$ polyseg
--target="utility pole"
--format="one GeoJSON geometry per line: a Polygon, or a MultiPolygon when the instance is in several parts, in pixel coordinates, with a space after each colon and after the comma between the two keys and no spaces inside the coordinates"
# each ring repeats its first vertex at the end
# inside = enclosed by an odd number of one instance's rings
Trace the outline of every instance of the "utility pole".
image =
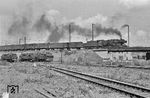
{"type": "Polygon", "coordinates": [[[24,44],[26,44],[26,37],[24,37],[24,44]]]}
{"type": "Polygon", "coordinates": [[[69,24],[69,42],[71,42],[71,24],[69,24]]]}
{"type": "Polygon", "coordinates": [[[94,41],[94,24],[92,24],[92,41],[94,41]]]}
{"type": "Polygon", "coordinates": [[[63,55],[62,57],[63,53],[63,49],[60,50],[61,54],[61,65],[63,62],[63,55]]]}
{"type": "Polygon", "coordinates": [[[21,38],[19,38],[19,46],[21,43],[21,38]]]}

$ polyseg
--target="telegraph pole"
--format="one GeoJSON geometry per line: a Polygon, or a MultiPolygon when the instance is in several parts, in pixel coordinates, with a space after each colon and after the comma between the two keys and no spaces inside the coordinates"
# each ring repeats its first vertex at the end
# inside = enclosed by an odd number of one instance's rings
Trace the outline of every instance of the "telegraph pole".
{"type": "Polygon", "coordinates": [[[24,37],[24,44],[26,44],[26,37],[24,37]]]}
{"type": "Polygon", "coordinates": [[[71,24],[69,24],[69,42],[71,42],[71,24]]]}
{"type": "Polygon", "coordinates": [[[21,38],[19,38],[19,44],[21,44],[21,38]]]}
{"type": "Polygon", "coordinates": [[[92,41],[94,41],[94,24],[92,24],[92,41]]]}
{"type": "Polygon", "coordinates": [[[63,62],[63,57],[62,56],[63,50],[62,49],[60,50],[61,54],[61,65],[63,62]]]}

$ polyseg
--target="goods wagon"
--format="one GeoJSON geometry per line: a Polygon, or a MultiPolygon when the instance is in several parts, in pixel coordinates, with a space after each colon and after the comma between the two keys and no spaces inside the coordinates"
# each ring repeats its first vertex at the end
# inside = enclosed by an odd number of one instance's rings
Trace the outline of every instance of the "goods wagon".
{"type": "Polygon", "coordinates": [[[67,44],[69,44],[69,46],[68,47],[72,49],[79,49],[83,48],[83,43],[81,42],[71,42],[67,44]]]}
{"type": "Polygon", "coordinates": [[[64,43],[49,43],[48,46],[49,49],[54,49],[52,50],[57,49],[62,49],[66,46],[65,45],[64,43]]]}
{"type": "Polygon", "coordinates": [[[13,62],[17,61],[18,58],[16,54],[10,53],[6,54],[4,54],[1,56],[1,60],[8,61],[9,62],[13,62]]]}
{"type": "Polygon", "coordinates": [[[8,46],[4,46],[5,51],[11,51],[13,47],[13,45],[6,45],[8,46]],[[11,47],[12,47],[12,48],[11,49],[11,47]]]}
{"type": "Polygon", "coordinates": [[[39,43],[38,45],[37,43],[35,48],[39,50],[42,49],[48,49],[49,48],[48,43],[39,43]]]}
{"type": "Polygon", "coordinates": [[[6,46],[0,46],[0,51],[5,51],[6,50],[6,46]]]}
{"type": "Polygon", "coordinates": [[[34,44],[24,44],[25,50],[34,50],[36,46],[36,44],[32,43],[34,44]]]}
{"type": "Polygon", "coordinates": [[[0,51],[11,51],[24,50],[25,49],[24,45],[7,45],[5,46],[0,46],[0,51]]]}
{"type": "Polygon", "coordinates": [[[11,49],[9,50],[13,51],[24,50],[25,49],[24,45],[11,45],[10,47],[11,49]]]}
{"type": "Polygon", "coordinates": [[[83,47],[84,45],[84,48],[88,49],[97,48],[98,46],[97,41],[87,41],[87,43],[84,43],[83,47]]]}
{"type": "Polygon", "coordinates": [[[25,49],[24,45],[15,45],[14,51],[15,49],[15,51],[20,50],[24,50],[25,49]]]}

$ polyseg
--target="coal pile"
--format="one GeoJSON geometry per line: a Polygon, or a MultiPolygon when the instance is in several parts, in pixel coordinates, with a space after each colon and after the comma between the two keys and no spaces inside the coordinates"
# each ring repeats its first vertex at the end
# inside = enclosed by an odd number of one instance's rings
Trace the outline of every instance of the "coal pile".
{"type": "Polygon", "coordinates": [[[8,54],[4,54],[1,56],[1,60],[10,62],[14,62],[17,61],[18,57],[17,58],[17,54],[9,53],[8,54]]]}
{"type": "Polygon", "coordinates": [[[34,62],[45,61],[49,61],[49,62],[53,61],[53,55],[51,53],[45,52],[47,53],[36,52],[34,53],[24,53],[19,56],[19,60],[22,61],[27,61],[34,62]]]}

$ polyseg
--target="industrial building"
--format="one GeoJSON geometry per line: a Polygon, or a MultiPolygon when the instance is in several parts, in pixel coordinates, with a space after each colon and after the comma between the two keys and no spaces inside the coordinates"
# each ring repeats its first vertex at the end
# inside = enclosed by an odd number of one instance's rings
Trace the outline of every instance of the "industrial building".
{"type": "Polygon", "coordinates": [[[108,49],[102,49],[104,50],[97,49],[93,51],[97,52],[98,55],[105,59],[115,61],[123,61],[138,60],[143,60],[147,61],[145,60],[150,60],[150,47],[128,47],[124,48],[120,48],[108,49]]]}

